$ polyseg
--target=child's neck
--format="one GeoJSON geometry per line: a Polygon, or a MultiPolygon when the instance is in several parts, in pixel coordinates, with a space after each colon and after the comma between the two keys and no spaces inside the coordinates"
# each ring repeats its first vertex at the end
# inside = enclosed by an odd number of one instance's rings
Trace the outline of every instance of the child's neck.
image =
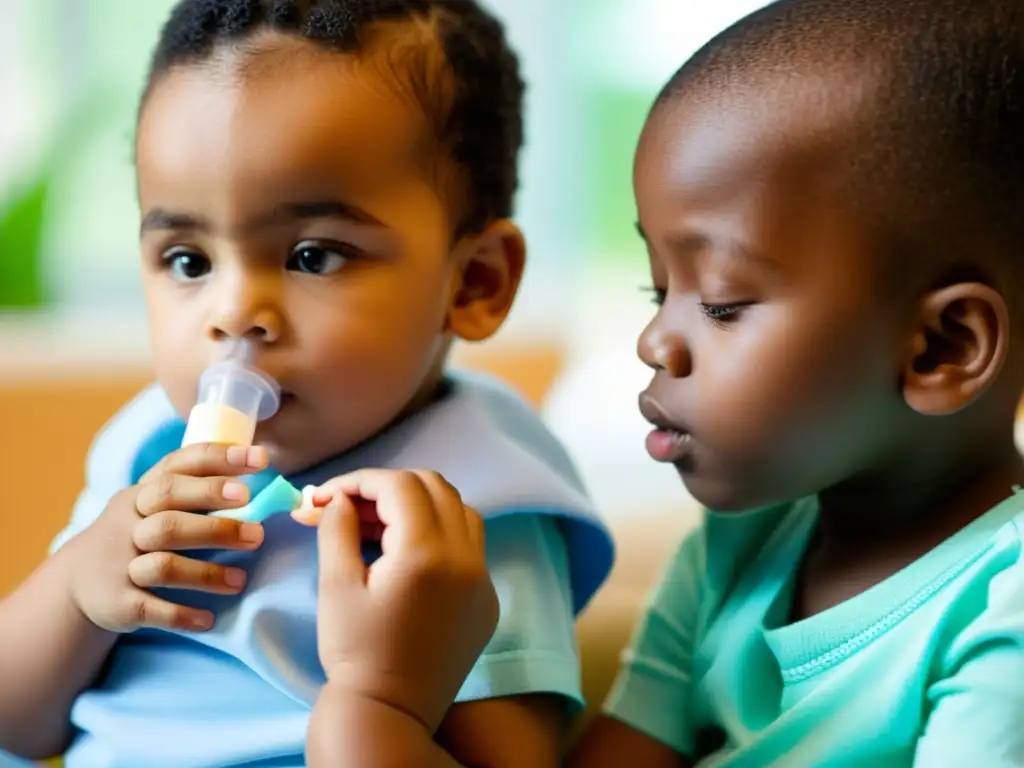
{"type": "Polygon", "coordinates": [[[823,544],[859,548],[882,538],[900,537],[904,533],[916,536],[929,529],[948,532],[941,541],[1010,496],[1015,485],[1024,485],[1024,461],[1011,440],[989,445],[946,462],[935,463],[924,453],[909,457],[905,465],[861,482],[851,482],[820,494],[820,539],[823,544]]]}
{"type": "Polygon", "coordinates": [[[836,489],[822,494],[819,527],[801,565],[800,582],[793,619],[805,618],[859,594],[902,569],[1011,496],[1015,485],[1024,485],[1024,461],[1012,444],[984,455],[975,454],[973,462],[962,461],[939,472],[914,471],[919,467],[906,467],[886,482],[875,481],[836,489]]]}

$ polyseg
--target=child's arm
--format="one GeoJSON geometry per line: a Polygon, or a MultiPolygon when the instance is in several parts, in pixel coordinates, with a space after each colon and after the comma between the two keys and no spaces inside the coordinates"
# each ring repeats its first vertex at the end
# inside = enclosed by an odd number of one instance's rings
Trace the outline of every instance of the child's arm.
{"type": "MultiPolygon", "coordinates": [[[[558,522],[549,516],[532,514],[507,514],[486,523],[486,558],[489,574],[496,587],[501,607],[498,628],[467,678],[434,738],[460,763],[472,765],[541,767],[558,765],[571,714],[582,702],[568,553],[558,522]]],[[[329,483],[320,490],[328,497],[334,484],[329,483]]]]}
{"type": "MultiPolygon", "coordinates": [[[[993,578],[986,595],[979,595],[977,599],[987,601],[980,616],[953,640],[941,661],[938,679],[928,687],[924,704],[928,714],[922,734],[918,741],[913,765],[917,768],[958,768],[962,766],[984,766],[988,768],[1021,768],[1024,764],[1024,563],[1019,562],[993,578]]],[[[964,606],[966,610],[977,609],[977,603],[964,606]]]]}
{"type": "Polygon", "coordinates": [[[455,704],[435,736],[435,741],[460,765],[493,768],[557,768],[560,764],[569,719],[565,699],[555,695],[533,694],[494,699],[485,701],[455,704]]]}
{"type": "Polygon", "coordinates": [[[690,708],[692,656],[697,639],[697,628],[705,567],[704,532],[700,529],[686,538],[664,572],[634,632],[630,647],[624,654],[618,677],[604,707],[604,713],[587,728],[567,764],[572,768],[617,768],[622,765],[637,768],[689,768],[694,747],[690,708]]]}
{"type": "MultiPolygon", "coordinates": [[[[123,435],[129,420],[116,416],[96,438],[86,461],[86,486],[72,511],[71,522],[54,543],[53,552],[18,589],[0,604],[0,747],[30,759],[44,759],[63,752],[71,738],[70,709],[77,695],[97,677],[117,635],[97,628],[73,602],[71,588],[74,552],[64,547],[99,516],[115,493],[127,484],[117,465],[128,463],[123,435]]],[[[14,515],[18,511],[3,510],[14,515]]]]}
{"type": "MultiPolygon", "coordinates": [[[[333,691],[328,692],[316,708],[327,710],[329,697],[337,696],[334,713],[319,712],[326,725],[312,731],[349,741],[348,730],[340,732],[326,723],[362,723],[356,730],[369,739],[367,765],[465,766],[495,768],[558,768],[568,722],[568,701],[560,694],[521,694],[454,704],[432,737],[418,722],[372,702],[365,708],[333,691]],[[384,744],[369,734],[401,732],[407,735],[384,744]]],[[[515,557],[522,552],[500,527],[498,537],[488,539],[488,551],[501,544],[503,537],[510,546],[503,563],[488,559],[488,570],[498,585],[499,598],[505,598],[498,630],[487,646],[498,648],[490,659],[486,648],[463,686],[463,691],[486,686],[504,673],[513,685],[564,688],[562,681],[577,679],[579,665],[573,654],[525,648],[522,639],[513,637],[516,630],[528,632],[517,597],[533,602],[546,593],[557,605],[560,591],[520,592],[514,588],[523,587],[512,568],[518,561],[521,576],[532,581],[546,577],[535,557],[522,562],[515,557]],[[561,663],[564,667],[556,672],[544,667],[561,663]],[[518,614],[520,621],[509,621],[518,614]]],[[[352,744],[318,745],[327,755],[343,753],[351,765],[359,765],[350,751],[352,744]]],[[[566,604],[559,616],[549,603],[545,616],[571,624],[571,604],[566,604]]],[[[535,641],[559,636],[553,627],[544,632],[535,632],[535,641]]],[[[513,529],[528,535],[531,525],[514,525],[513,529]]]]}
{"type": "MultiPolygon", "coordinates": [[[[216,518],[188,511],[239,507],[245,500],[224,492],[235,477],[260,470],[266,463],[266,451],[254,448],[196,445],[171,453],[135,485],[111,495],[98,517],[68,541],[0,606],[0,748],[31,758],[46,758],[63,751],[71,737],[70,711],[77,695],[96,679],[118,635],[144,627],[193,630],[208,630],[214,617],[207,612],[169,602],[151,593],[150,588],[168,587],[237,595],[242,585],[228,580],[226,567],[189,559],[180,553],[194,549],[227,549],[252,552],[262,542],[262,530],[257,540],[245,536],[239,521],[216,518]]],[[[93,484],[85,494],[86,500],[102,486],[93,484]]]]}
{"type": "MultiPolygon", "coordinates": [[[[698,534],[687,539],[665,577],[634,640],[634,650],[607,706],[611,716],[599,719],[589,731],[570,761],[577,768],[630,765],[640,768],[684,768],[691,763],[686,756],[692,738],[687,717],[690,671],[703,566],[703,536],[698,534]],[[652,674],[651,664],[664,674],[652,674]]],[[[314,710],[309,739],[309,763],[312,768],[342,764],[356,768],[382,768],[395,765],[416,765],[425,768],[455,768],[461,763],[435,743],[435,736],[444,736],[427,720],[387,696],[368,696],[340,681],[328,684],[314,710]]],[[[469,647],[463,643],[449,653],[433,643],[440,637],[478,633],[486,618],[463,612],[463,624],[438,621],[429,633],[431,644],[436,649],[435,664],[464,660],[469,647]]],[[[422,671],[431,665],[412,665],[410,660],[396,666],[409,670],[402,683],[423,692],[430,676],[422,671]]],[[[395,632],[398,618],[410,619],[417,611],[418,602],[409,591],[407,604],[393,603],[389,624],[395,632]]],[[[353,513],[350,537],[358,537],[358,523],[353,513]]],[[[454,698],[433,699],[433,705],[441,707],[454,698]]],[[[321,537],[321,564],[325,561],[325,538],[321,537]]],[[[346,546],[358,557],[357,543],[346,546]]],[[[515,762],[511,765],[535,765],[544,763],[515,762]]],[[[372,652],[374,645],[366,643],[362,650],[372,652]]],[[[407,633],[405,639],[426,635],[407,633]]],[[[339,548],[333,541],[326,552],[339,548]]],[[[423,581],[421,596],[429,593],[423,581]]],[[[440,689],[435,679],[433,696],[440,689]]]]}
{"type": "Polygon", "coordinates": [[[567,768],[618,768],[622,766],[632,766],[636,768],[690,768],[693,764],[690,759],[673,748],[607,715],[598,716],[588,727],[581,741],[567,762],[567,768]]]}
{"type": "MultiPolygon", "coordinates": [[[[117,636],[96,628],[71,600],[72,558],[62,547],[97,518],[117,491],[128,484],[122,465],[130,464],[126,436],[131,420],[122,414],[136,415],[136,407],[155,398],[143,395],[131,403],[96,436],[86,461],[86,487],[80,495],[71,516],[71,521],[52,546],[51,557],[42,563],[30,577],[0,603],[0,743],[1,748],[30,759],[44,759],[62,752],[71,738],[70,710],[75,697],[96,678],[117,636]]],[[[3,514],[32,514],[31,510],[3,510],[3,514]]]]}
{"type": "Polygon", "coordinates": [[[498,599],[487,571],[483,524],[476,512],[463,505],[457,492],[435,473],[379,470],[364,470],[332,481],[330,502],[325,509],[295,515],[300,522],[318,526],[319,576],[318,651],[328,679],[311,717],[307,746],[307,764],[312,768],[452,765],[452,761],[432,740],[461,685],[498,623],[498,599]],[[363,499],[375,504],[378,517],[386,527],[381,544],[383,555],[367,568],[361,551],[359,515],[351,499],[363,499]]]}
{"type": "Polygon", "coordinates": [[[0,748],[29,759],[45,759],[60,753],[70,740],[71,732],[69,712],[76,697],[95,678],[114,643],[116,636],[97,627],[88,620],[71,599],[69,557],[59,553],[42,565],[13,593],[0,604],[0,690],[0,748]]]}
{"type": "Polygon", "coordinates": [[[317,701],[311,717],[307,748],[307,765],[311,768],[335,768],[343,764],[346,768],[388,768],[394,766],[415,766],[419,768],[463,768],[443,749],[437,745],[428,726],[415,717],[383,701],[353,693],[346,685],[328,682],[317,701]]]}
{"type": "Polygon", "coordinates": [[[500,599],[500,619],[495,633],[474,666],[434,739],[462,764],[476,766],[544,768],[558,766],[571,716],[583,705],[568,552],[558,521],[546,516],[519,513],[487,521],[487,567],[500,599]]]}

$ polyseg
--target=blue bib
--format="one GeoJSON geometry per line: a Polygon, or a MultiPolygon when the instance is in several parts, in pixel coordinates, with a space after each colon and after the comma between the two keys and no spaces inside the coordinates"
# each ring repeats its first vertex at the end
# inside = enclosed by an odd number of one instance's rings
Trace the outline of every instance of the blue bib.
{"type": "MultiPolygon", "coordinates": [[[[193,556],[242,567],[250,574],[247,588],[241,597],[212,596],[194,592],[161,591],[169,600],[212,610],[218,617],[213,631],[199,634],[143,630],[123,638],[115,649],[101,684],[81,696],[73,709],[73,722],[82,732],[66,759],[69,768],[129,766],[301,766],[308,716],[325,678],[316,651],[317,552],[315,531],[299,525],[285,513],[265,521],[265,543],[257,553],[209,552],[193,556]]],[[[451,377],[449,393],[439,401],[357,449],[287,478],[299,488],[365,467],[434,469],[444,475],[488,522],[488,560],[500,594],[511,595],[502,605],[503,623],[459,697],[460,701],[533,692],[555,692],[578,698],[578,664],[574,653],[572,620],[607,577],[614,557],[609,531],[598,518],[565,451],[526,403],[488,377],[460,373],[451,377]]],[[[95,443],[90,460],[90,483],[58,545],[94,521],[114,492],[137,481],[150,467],[180,446],[185,427],[159,388],[145,391],[116,418],[95,443]]],[[[255,494],[276,475],[268,471],[248,480],[255,494]]],[[[363,548],[368,563],[381,554],[377,544],[363,548]]]]}

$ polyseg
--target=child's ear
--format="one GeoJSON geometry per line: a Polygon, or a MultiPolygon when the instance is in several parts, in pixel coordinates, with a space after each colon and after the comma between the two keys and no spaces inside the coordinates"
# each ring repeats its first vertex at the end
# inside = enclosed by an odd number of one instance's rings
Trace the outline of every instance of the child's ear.
{"type": "Polygon", "coordinates": [[[485,340],[496,332],[504,322],[513,304],[521,281],[526,259],[525,240],[520,230],[511,221],[503,220],[493,223],[480,233],[466,238],[457,248],[453,291],[447,319],[447,330],[463,340],[473,342],[485,340]]]}
{"type": "Polygon", "coordinates": [[[928,293],[920,303],[918,325],[911,339],[907,365],[903,373],[903,394],[909,406],[923,415],[945,415],[954,413],[969,405],[993,383],[1004,363],[1007,354],[1010,328],[1009,314],[1004,299],[996,290],[979,283],[960,283],[928,293]]]}

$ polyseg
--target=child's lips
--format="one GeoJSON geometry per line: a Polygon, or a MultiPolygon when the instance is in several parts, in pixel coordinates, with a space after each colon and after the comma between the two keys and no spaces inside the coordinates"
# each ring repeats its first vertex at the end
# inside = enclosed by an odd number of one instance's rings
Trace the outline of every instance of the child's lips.
{"type": "Polygon", "coordinates": [[[654,428],[647,437],[645,445],[649,454],[658,462],[677,463],[687,457],[692,449],[692,435],[687,428],[670,417],[666,409],[651,395],[646,392],[640,395],[639,404],[641,414],[654,428]]]}
{"type": "Polygon", "coordinates": [[[645,446],[648,452],[656,461],[667,463],[677,463],[687,457],[691,451],[692,439],[691,434],[672,430],[656,428],[647,435],[645,446]]]}
{"type": "Polygon", "coordinates": [[[280,415],[284,411],[293,407],[297,399],[293,392],[281,391],[279,406],[276,416],[280,415]]]}

